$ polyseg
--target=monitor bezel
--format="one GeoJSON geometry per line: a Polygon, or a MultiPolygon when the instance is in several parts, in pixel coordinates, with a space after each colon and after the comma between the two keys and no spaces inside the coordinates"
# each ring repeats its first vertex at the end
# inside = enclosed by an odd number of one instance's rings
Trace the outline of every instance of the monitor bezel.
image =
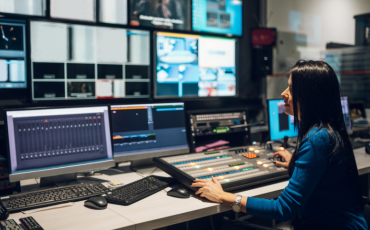
{"type": "Polygon", "coordinates": [[[158,31],[153,31],[153,35],[152,56],[153,60],[152,65],[152,73],[153,97],[156,99],[175,99],[184,101],[189,100],[209,100],[223,98],[237,98],[239,95],[239,58],[239,39],[236,37],[227,37],[215,34],[210,35],[206,34],[184,32],[162,31],[156,30],[158,31]],[[189,96],[185,96],[181,97],[175,96],[157,96],[157,70],[156,72],[157,65],[157,33],[162,33],[192,35],[200,36],[211,37],[222,39],[226,39],[235,40],[235,63],[236,73],[235,89],[236,93],[232,96],[217,96],[211,97],[189,96]]]}
{"type": "Polygon", "coordinates": [[[4,118],[4,122],[6,143],[6,150],[7,162],[10,167],[9,170],[9,181],[12,182],[29,179],[34,179],[42,177],[57,176],[71,173],[75,173],[88,170],[103,169],[114,167],[115,165],[113,154],[113,145],[111,133],[111,129],[109,132],[111,143],[112,159],[108,159],[103,162],[97,162],[71,166],[62,166],[58,168],[52,169],[40,170],[22,173],[13,174],[11,170],[11,163],[10,152],[8,127],[7,112],[16,111],[26,111],[44,109],[60,109],[73,108],[78,107],[78,108],[101,107],[108,107],[108,118],[109,122],[108,126],[110,130],[111,128],[111,119],[108,105],[97,105],[93,106],[89,105],[83,105],[79,106],[75,106],[45,107],[29,107],[10,109],[3,109],[4,118]]]}
{"type": "MultiPolygon", "coordinates": [[[[269,101],[280,100],[284,100],[283,98],[279,98],[277,99],[268,99],[267,102],[267,119],[269,134],[269,138],[267,138],[271,141],[283,140],[281,139],[276,139],[272,140],[271,138],[271,134],[270,119],[270,115],[269,110],[270,108],[269,101]]],[[[298,136],[298,135],[296,136],[291,136],[288,138],[293,138],[298,136]]]]}
{"type": "Polygon", "coordinates": [[[189,129],[186,122],[186,110],[185,103],[183,102],[156,102],[154,103],[143,103],[125,104],[119,103],[121,104],[110,104],[109,107],[109,112],[110,116],[112,116],[111,111],[111,107],[113,106],[128,105],[132,106],[133,105],[137,105],[160,104],[164,105],[168,104],[181,103],[184,105],[184,114],[186,135],[186,142],[188,147],[186,148],[177,149],[173,150],[165,150],[151,151],[139,153],[135,153],[117,156],[115,156],[113,142],[113,119],[110,120],[111,126],[110,131],[111,129],[112,146],[112,150],[114,161],[117,163],[129,161],[142,160],[147,159],[151,159],[155,157],[159,157],[176,155],[185,154],[190,152],[189,140],[188,135],[189,129]]]}

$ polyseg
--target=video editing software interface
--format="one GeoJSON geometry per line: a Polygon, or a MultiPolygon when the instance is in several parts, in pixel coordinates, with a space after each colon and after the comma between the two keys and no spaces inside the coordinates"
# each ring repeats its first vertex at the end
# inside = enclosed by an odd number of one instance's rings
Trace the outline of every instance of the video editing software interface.
{"type": "Polygon", "coordinates": [[[150,47],[149,42],[150,38],[149,31],[93,26],[37,21],[31,21],[31,61],[32,83],[32,100],[98,99],[131,98],[148,98],[150,94],[150,47]]]}
{"type": "Polygon", "coordinates": [[[102,162],[109,160],[113,160],[112,153],[108,108],[106,105],[101,107],[72,108],[58,109],[44,109],[9,111],[6,112],[7,120],[7,127],[10,155],[11,173],[22,173],[77,165],[89,163],[102,162]]]}
{"type": "Polygon", "coordinates": [[[349,114],[349,110],[348,97],[341,97],[342,113],[343,111],[344,119],[346,127],[347,130],[351,130],[352,129],[350,113],[349,114]]]}
{"type": "Polygon", "coordinates": [[[242,0],[192,0],[192,26],[194,31],[208,32],[215,33],[226,34],[230,34],[240,36],[242,35],[242,0]]]}
{"type": "Polygon", "coordinates": [[[184,103],[167,103],[165,104],[149,104],[127,105],[117,105],[111,106],[111,111],[114,155],[117,156],[129,154],[137,154],[165,150],[172,150],[188,148],[185,120],[184,103]]]}
{"type": "Polygon", "coordinates": [[[236,96],[236,39],[183,34],[158,32],[156,34],[156,71],[155,97],[160,98],[197,97],[209,97],[232,96],[236,96]]]}
{"type": "Polygon", "coordinates": [[[296,137],[298,134],[298,130],[294,130],[294,117],[285,113],[284,101],[283,99],[279,99],[277,100],[269,100],[268,102],[269,124],[270,134],[270,138],[272,141],[275,140],[284,139],[284,136],[292,137],[296,137]]]}
{"type": "Polygon", "coordinates": [[[20,20],[14,20],[0,19],[0,28],[1,32],[0,45],[0,88],[27,88],[26,53],[26,21],[20,20]]]}
{"type": "Polygon", "coordinates": [[[190,30],[190,6],[191,0],[127,0],[130,4],[130,10],[129,15],[130,25],[135,26],[156,27],[160,28],[182,30],[190,30]]]}

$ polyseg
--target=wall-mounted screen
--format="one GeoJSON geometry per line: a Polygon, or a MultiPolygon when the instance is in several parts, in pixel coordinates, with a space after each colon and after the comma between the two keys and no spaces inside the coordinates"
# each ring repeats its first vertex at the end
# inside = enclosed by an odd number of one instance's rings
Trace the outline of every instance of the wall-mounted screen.
{"type": "Polygon", "coordinates": [[[242,0],[192,0],[192,26],[194,31],[209,32],[214,33],[227,34],[241,36],[242,34],[242,0]]]}
{"type": "Polygon", "coordinates": [[[149,31],[92,26],[36,21],[31,21],[31,63],[33,100],[81,99],[102,99],[125,98],[145,98],[149,97],[150,84],[149,31]]]}
{"type": "Polygon", "coordinates": [[[100,11],[99,17],[99,21],[104,23],[121,24],[126,25],[127,23],[127,0],[100,0],[99,3],[99,13],[100,11]]]}
{"type": "Polygon", "coordinates": [[[163,28],[167,29],[186,30],[190,30],[190,1],[186,0],[130,0],[130,10],[129,15],[130,25],[135,26],[141,26],[163,28]]]}
{"type": "Polygon", "coordinates": [[[95,0],[50,0],[50,16],[53,18],[69,19],[74,20],[90,21],[94,22],[96,21],[95,6],[95,0]]]}
{"type": "Polygon", "coordinates": [[[25,15],[40,16],[45,16],[46,4],[46,0],[0,0],[0,12],[4,13],[19,14],[25,15]]]}
{"type": "Polygon", "coordinates": [[[207,97],[236,96],[236,39],[174,33],[156,32],[156,45],[155,49],[156,57],[156,71],[155,96],[158,98],[198,97],[207,97]]]}
{"type": "Polygon", "coordinates": [[[26,29],[26,21],[16,20],[12,20],[0,19],[0,28],[1,32],[0,45],[0,88],[27,88],[26,53],[26,43],[25,39],[26,29]]]}

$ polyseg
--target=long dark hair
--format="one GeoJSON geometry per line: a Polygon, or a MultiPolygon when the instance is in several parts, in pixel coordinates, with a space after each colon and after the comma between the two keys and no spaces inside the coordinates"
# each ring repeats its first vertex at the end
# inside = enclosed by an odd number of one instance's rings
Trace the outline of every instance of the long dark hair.
{"type": "Polygon", "coordinates": [[[350,177],[359,199],[361,199],[361,192],[358,172],[350,140],[345,125],[341,102],[341,92],[339,82],[335,73],[331,66],[322,61],[309,61],[299,60],[289,71],[291,76],[292,86],[292,91],[294,115],[294,122],[295,126],[298,130],[297,146],[289,165],[289,173],[291,177],[293,172],[298,150],[302,140],[313,128],[318,127],[319,129],[324,128],[328,131],[332,146],[332,150],[329,157],[331,162],[337,162],[346,159],[349,171],[350,177]],[[300,113],[300,117],[298,120],[298,109],[300,113]]]}

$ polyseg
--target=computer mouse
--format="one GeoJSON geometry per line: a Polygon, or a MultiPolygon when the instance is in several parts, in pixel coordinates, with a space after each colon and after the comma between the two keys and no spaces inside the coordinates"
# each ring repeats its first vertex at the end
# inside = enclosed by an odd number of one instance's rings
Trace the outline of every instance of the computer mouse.
{"type": "Polygon", "coordinates": [[[190,193],[187,190],[187,189],[180,187],[176,187],[167,192],[167,195],[170,196],[180,198],[188,198],[190,197],[190,193]]]}
{"type": "Polygon", "coordinates": [[[107,202],[105,198],[101,196],[96,196],[91,198],[86,201],[85,200],[84,206],[89,207],[87,208],[98,209],[106,209],[107,207],[107,202]]]}

